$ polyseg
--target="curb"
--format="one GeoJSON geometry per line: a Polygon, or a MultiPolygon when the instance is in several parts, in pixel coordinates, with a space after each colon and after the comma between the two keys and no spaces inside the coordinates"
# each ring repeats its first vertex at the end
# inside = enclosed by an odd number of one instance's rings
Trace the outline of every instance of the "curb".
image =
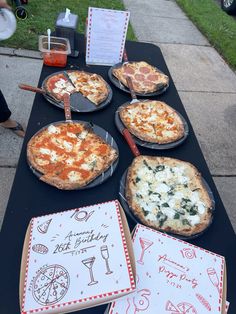
{"type": "Polygon", "coordinates": [[[0,47],[0,55],[5,55],[10,56],[21,57],[35,59],[42,59],[41,54],[39,51],[29,50],[24,49],[10,48],[4,47],[0,47]]]}

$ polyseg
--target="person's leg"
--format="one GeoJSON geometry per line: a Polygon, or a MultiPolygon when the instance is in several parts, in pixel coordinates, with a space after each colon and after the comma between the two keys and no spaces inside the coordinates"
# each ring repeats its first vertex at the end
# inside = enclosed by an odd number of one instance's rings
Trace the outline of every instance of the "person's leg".
{"type": "Polygon", "coordinates": [[[8,107],[7,103],[0,89],[0,123],[3,122],[7,121],[10,117],[11,116],[11,112],[8,107]]]}
{"type": "Polygon", "coordinates": [[[14,132],[16,134],[21,137],[24,137],[25,133],[25,132],[21,124],[14,120],[10,119],[11,113],[10,109],[9,109],[6,101],[0,89],[0,126],[10,130],[14,132]]]}

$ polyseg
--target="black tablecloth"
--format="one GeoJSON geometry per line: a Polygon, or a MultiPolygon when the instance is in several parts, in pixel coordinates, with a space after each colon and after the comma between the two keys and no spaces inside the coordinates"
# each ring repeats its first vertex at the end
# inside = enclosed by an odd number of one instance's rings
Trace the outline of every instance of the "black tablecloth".
{"type": "MultiPolygon", "coordinates": [[[[91,189],[76,191],[61,191],[38,180],[28,167],[26,159],[26,145],[32,135],[42,127],[52,122],[64,120],[63,110],[55,107],[46,101],[41,94],[37,94],[34,101],[26,135],[22,149],[1,232],[1,278],[0,293],[1,299],[0,314],[14,314],[19,313],[19,278],[22,248],[26,229],[31,218],[45,214],[102,202],[118,198],[119,182],[122,175],[134,158],[129,148],[114,124],[114,115],[117,107],[129,100],[130,96],[114,87],[110,84],[113,90],[113,99],[110,105],[102,110],[92,113],[72,113],[72,119],[90,121],[103,127],[114,137],[119,147],[119,164],[113,176],[103,184],[91,189]]],[[[236,313],[236,269],[235,265],[236,257],[235,235],[223,205],[209,171],[190,123],[172,80],[159,48],[151,44],[132,42],[127,42],[127,52],[130,60],[144,60],[156,66],[170,77],[170,86],[164,94],[153,98],[164,101],[179,111],[186,119],[190,128],[190,133],[186,141],[180,146],[171,150],[161,151],[140,148],[141,154],[154,155],[159,155],[177,158],[193,163],[199,170],[208,183],[215,197],[216,205],[213,223],[209,229],[200,237],[190,242],[194,244],[224,256],[226,260],[228,277],[228,288],[227,299],[231,302],[229,314],[236,313]]],[[[105,80],[109,81],[107,74],[109,67],[103,66],[85,66],[84,53],[80,52],[79,58],[68,58],[68,70],[71,64],[77,66],[81,69],[100,74],[105,80]]],[[[48,67],[44,66],[40,78],[39,87],[46,76],[62,69],[60,68],[48,67]]],[[[103,313],[106,305],[78,312],[82,313],[103,313]]],[[[134,228],[134,223],[129,220],[130,227],[134,228]]],[[[83,41],[79,41],[79,45],[81,49],[83,41]]]]}

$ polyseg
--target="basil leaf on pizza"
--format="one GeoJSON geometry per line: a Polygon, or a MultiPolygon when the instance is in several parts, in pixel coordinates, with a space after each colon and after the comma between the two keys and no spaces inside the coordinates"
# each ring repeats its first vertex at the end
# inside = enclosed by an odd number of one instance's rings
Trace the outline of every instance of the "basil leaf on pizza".
{"type": "Polygon", "coordinates": [[[182,120],[176,111],[165,103],[160,101],[152,100],[148,100],[146,101],[141,101],[137,103],[130,104],[121,108],[119,111],[119,116],[122,122],[129,131],[138,138],[144,141],[161,144],[171,143],[180,139],[184,136],[184,125],[182,120]]]}
{"type": "Polygon", "coordinates": [[[164,74],[155,67],[143,61],[137,62],[132,62],[124,63],[119,66],[112,69],[112,75],[116,77],[124,86],[128,87],[126,79],[127,75],[131,77],[135,93],[144,94],[155,92],[164,88],[169,85],[169,80],[168,76],[164,74]]]}
{"type": "Polygon", "coordinates": [[[51,125],[35,134],[28,143],[27,148],[27,157],[30,164],[33,168],[43,175],[39,179],[60,189],[69,190],[77,189],[87,185],[110,167],[118,157],[118,152],[85,124],[77,122],[70,123],[63,122],[55,125],[51,125]]]}
{"type": "Polygon", "coordinates": [[[134,214],[142,223],[155,229],[180,235],[187,236],[193,236],[205,230],[211,222],[212,218],[212,211],[213,203],[202,181],[201,175],[195,167],[190,163],[175,159],[164,157],[140,156],[135,158],[128,170],[126,181],[125,196],[129,206],[134,214]]]}

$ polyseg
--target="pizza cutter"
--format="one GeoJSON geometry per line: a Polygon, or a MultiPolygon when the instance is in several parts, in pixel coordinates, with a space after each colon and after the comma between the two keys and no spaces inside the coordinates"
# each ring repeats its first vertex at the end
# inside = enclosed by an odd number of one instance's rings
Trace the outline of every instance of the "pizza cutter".
{"type": "MultiPolygon", "coordinates": [[[[73,110],[78,112],[82,111],[83,112],[87,111],[90,107],[94,108],[95,106],[93,103],[86,98],[80,93],[76,92],[70,95],[70,103],[73,110]]],[[[54,104],[59,104],[62,109],[64,105],[62,101],[58,100],[55,98],[48,92],[43,88],[39,88],[35,87],[25,84],[19,84],[18,87],[24,90],[30,91],[43,94],[45,97],[47,99],[54,104]]],[[[68,74],[67,76],[65,75],[68,80],[73,86],[74,88],[74,84],[69,79],[68,74]]]]}
{"type": "Polygon", "coordinates": [[[31,91],[33,92],[42,94],[47,98],[53,102],[56,102],[62,104],[62,102],[56,99],[49,93],[44,89],[40,88],[25,84],[19,84],[18,87],[23,90],[31,91]]]}

